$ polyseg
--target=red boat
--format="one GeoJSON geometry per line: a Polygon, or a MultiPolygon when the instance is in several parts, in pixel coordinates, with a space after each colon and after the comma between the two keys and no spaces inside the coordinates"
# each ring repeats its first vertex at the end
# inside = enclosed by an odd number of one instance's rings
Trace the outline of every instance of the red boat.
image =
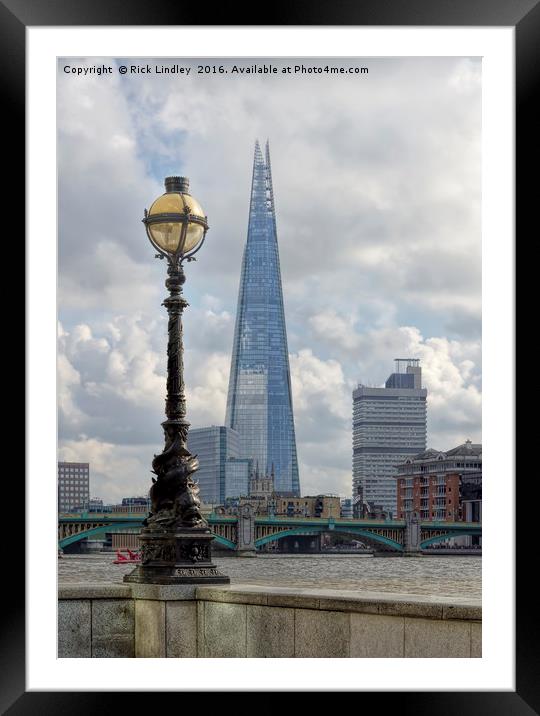
{"type": "Polygon", "coordinates": [[[117,550],[116,554],[116,558],[113,562],[113,564],[119,564],[140,563],[141,561],[140,555],[128,549],[124,550],[117,550]],[[129,556],[126,556],[121,552],[127,552],[129,556]]]}

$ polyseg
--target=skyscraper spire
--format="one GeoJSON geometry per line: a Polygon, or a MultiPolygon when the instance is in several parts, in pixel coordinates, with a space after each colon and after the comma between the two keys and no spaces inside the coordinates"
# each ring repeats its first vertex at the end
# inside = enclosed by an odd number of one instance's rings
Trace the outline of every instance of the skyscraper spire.
{"type": "Polygon", "coordinates": [[[258,139],[255,144],[248,231],[242,264],[225,424],[240,433],[242,455],[257,460],[264,474],[268,474],[270,465],[274,466],[276,491],[284,491],[300,494],[287,342],[283,303],[269,146],[267,140],[264,157],[258,139]]]}

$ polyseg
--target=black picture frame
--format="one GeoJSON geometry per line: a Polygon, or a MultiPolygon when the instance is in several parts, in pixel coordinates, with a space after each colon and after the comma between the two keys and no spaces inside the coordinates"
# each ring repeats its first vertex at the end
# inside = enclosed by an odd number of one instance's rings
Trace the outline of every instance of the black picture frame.
{"type": "MultiPolygon", "coordinates": [[[[247,14],[244,5],[221,4],[196,14],[196,23],[190,23],[183,4],[159,0],[149,3],[142,0],[86,0],[0,0],[0,51],[3,57],[0,76],[9,144],[17,147],[14,160],[3,168],[8,179],[6,207],[22,205],[24,178],[25,116],[25,31],[28,26],[214,25],[427,26],[499,26],[515,28],[516,107],[516,234],[525,246],[529,233],[537,234],[534,212],[538,203],[538,156],[534,149],[537,144],[538,116],[532,109],[540,73],[540,0],[344,0],[338,1],[279,0],[261,5],[260,14],[247,14]],[[209,23],[197,22],[203,16],[213,18],[209,23]]],[[[531,568],[535,561],[534,520],[517,520],[516,676],[516,692],[409,692],[361,693],[357,697],[364,708],[370,704],[404,713],[448,715],[502,716],[540,713],[538,600],[536,589],[530,582],[531,568]]],[[[124,692],[107,694],[106,698],[99,692],[25,692],[25,656],[24,577],[21,508],[16,514],[11,505],[24,505],[24,481],[10,477],[6,519],[11,517],[13,524],[4,525],[4,535],[18,534],[16,548],[7,549],[13,560],[5,580],[2,620],[0,663],[0,710],[11,715],[30,714],[112,713],[128,695],[124,692]]],[[[205,709],[218,702],[226,694],[208,693],[204,696],[205,709]]],[[[139,708],[149,704],[147,693],[137,694],[139,708]]],[[[527,482],[527,501],[530,505],[535,480],[527,482]]],[[[518,505],[522,493],[516,486],[518,505]]],[[[257,707],[268,711],[268,702],[257,707]]],[[[509,490],[515,476],[508,476],[509,490]]]]}

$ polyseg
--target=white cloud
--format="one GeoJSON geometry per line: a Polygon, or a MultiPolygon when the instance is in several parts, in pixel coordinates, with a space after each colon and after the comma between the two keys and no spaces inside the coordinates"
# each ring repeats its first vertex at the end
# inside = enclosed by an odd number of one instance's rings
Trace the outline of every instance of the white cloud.
{"type": "Polygon", "coordinates": [[[477,62],[475,62],[468,58],[463,58],[458,63],[454,71],[450,76],[448,80],[449,86],[461,93],[470,94],[479,90],[481,86],[481,65],[477,62]]]}
{"type": "Polygon", "coordinates": [[[350,315],[346,316],[341,316],[333,309],[327,309],[310,317],[309,322],[316,334],[322,337],[327,341],[336,343],[342,348],[346,350],[352,350],[357,348],[359,344],[359,338],[356,334],[355,329],[356,318],[350,315]]]}
{"type": "Polygon", "coordinates": [[[58,408],[69,420],[74,425],[81,422],[82,415],[74,403],[72,396],[72,387],[80,385],[80,375],[69,361],[66,355],[60,354],[57,360],[58,382],[58,408]]]}
{"type": "Polygon", "coordinates": [[[429,305],[436,311],[462,310],[479,304],[481,68],[480,60],[465,58],[370,60],[370,78],[354,85],[349,78],[322,76],[316,80],[282,76],[242,78],[192,75],[180,84],[174,77],[94,78],[75,84],[72,77],[60,74],[59,92],[60,227],[62,304],[83,308],[105,306],[109,310],[124,310],[131,300],[146,310],[159,284],[159,271],[150,267],[151,254],[140,221],[143,210],[161,190],[161,175],[152,179],[154,171],[190,174],[194,192],[208,212],[211,228],[200,260],[203,267],[189,270],[195,293],[219,293],[224,309],[233,314],[249,201],[250,163],[254,136],[271,137],[282,269],[286,293],[296,291],[300,302],[319,299],[307,291],[306,278],[311,275],[325,276],[321,299],[336,308],[367,287],[371,300],[429,305]],[[456,292],[456,278],[469,276],[456,292]]]}
{"type": "Polygon", "coordinates": [[[346,393],[346,384],[341,365],[335,360],[323,361],[313,354],[311,349],[303,349],[297,354],[290,355],[291,381],[295,411],[297,415],[305,413],[312,415],[314,420],[318,420],[324,425],[327,415],[321,414],[321,410],[342,419],[348,417],[350,411],[343,411],[343,400],[346,393]]]}
{"type": "Polygon", "coordinates": [[[424,385],[428,390],[428,442],[430,446],[444,450],[453,447],[468,438],[481,443],[481,348],[480,341],[453,341],[439,337],[424,338],[418,329],[413,327],[401,327],[395,330],[387,329],[372,331],[362,336],[357,365],[358,374],[361,381],[382,385],[392,369],[389,356],[420,358],[424,385]]]}
{"type": "MultiPolygon", "coordinates": [[[[102,239],[97,241],[90,251],[82,250],[80,254],[71,257],[71,267],[61,271],[59,281],[59,301],[61,306],[69,307],[70,311],[77,311],[83,314],[93,309],[112,312],[147,309],[153,303],[157,303],[162,289],[160,283],[152,281],[148,265],[133,260],[122,245],[112,240],[102,239]]],[[[149,260],[153,256],[149,250],[149,260]]]]}
{"type": "Polygon", "coordinates": [[[59,460],[71,462],[90,462],[90,481],[92,497],[100,497],[107,502],[120,502],[123,497],[129,496],[146,495],[151,485],[151,461],[153,456],[149,446],[126,446],[81,436],[78,440],[62,440],[59,449],[59,460]]]}
{"type": "Polygon", "coordinates": [[[188,410],[188,419],[193,427],[202,427],[210,425],[223,425],[224,423],[230,364],[230,356],[223,353],[210,353],[212,354],[193,356],[185,375],[190,377],[186,390],[188,410]]]}
{"type": "Polygon", "coordinates": [[[334,465],[328,466],[320,466],[317,461],[318,453],[314,449],[310,454],[311,459],[309,463],[300,463],[301,486],[303,495],[314,495],[327,493],[341,495],[339,496],[346,497],[351,495],[351,469],[340,469],[334,465]]]}

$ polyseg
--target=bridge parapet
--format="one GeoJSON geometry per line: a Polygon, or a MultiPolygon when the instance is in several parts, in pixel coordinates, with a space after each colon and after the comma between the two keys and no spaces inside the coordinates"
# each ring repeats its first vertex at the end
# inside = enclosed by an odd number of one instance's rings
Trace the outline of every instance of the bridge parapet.
{"type": "MultiPolygon", "coordinates": [[[[251,510],[249,515],[227,516],[211,514],[208,518],[209,525],[219,544],[244,553],[252,552],[267,543],[289,536],[316,535],[331,530],[336,533],[355,535],[383,545],[385,549],[415,553],[432,543],[443,539],[465,535],[481,535],[482,528],[481,523],[447,522],[434,522],[422,521],[414,524],[418,533],[407,535],[407,526],[405,520],[361,520],[313,518],[256,517],[251,510]]],[[[122,531],[128,529],[139,529],[145,516],[139,513],[74,513],[60,515],[58,536],[60,548],[87,537],[102,534],[106,531],[122,531]]]]}

